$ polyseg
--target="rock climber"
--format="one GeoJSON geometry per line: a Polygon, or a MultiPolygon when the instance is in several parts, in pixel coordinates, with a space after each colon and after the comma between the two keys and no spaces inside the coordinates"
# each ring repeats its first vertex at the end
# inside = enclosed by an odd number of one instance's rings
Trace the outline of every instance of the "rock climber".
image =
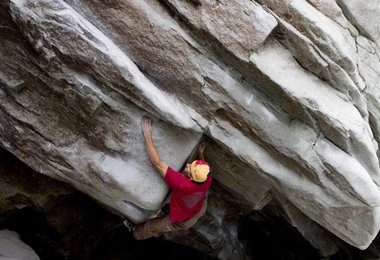
{"type": "Polygon", "coordinates": [[[153,143],[152,132],[154,128],[153,122],[148,117],[143,117],[142,122],[142,128],[147,152],[151,161],[155,167],[160,173],[172,191],[169,206],[169,214],[162,217],[154,218],[136,226],[130,221],[126,219],[123,221],[125,226],[131,231],[137,240],[146,239],[163,232],[167,232],[181,230],[185,230],[195,225],[199,218],[205,214],[207,205],[206,198],[206,194],[210,187],[212,181],[212,177],[209,173],[210,169],[208,163],[204,161],[204,152],[205,146],[202,142],[198,149],[198,156],[199,160],[195,160],[191,164],[187,164],[183,174],[174,170],[163,161],[161,159],[153,143]]]}

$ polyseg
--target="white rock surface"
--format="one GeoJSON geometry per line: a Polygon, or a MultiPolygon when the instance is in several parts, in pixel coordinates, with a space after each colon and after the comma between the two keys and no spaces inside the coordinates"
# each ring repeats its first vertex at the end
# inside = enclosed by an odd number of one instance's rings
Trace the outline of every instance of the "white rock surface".
{"type": "Polygon", "coordinates": [[[15,232],[8,230],[0,230],[0,258],[4,260],[14,260],[18,259],[33,260],[38,260],[40,259],[33,249],[21,241],[19,235],[15,232]]]}
{"type": "Polygon", "coordinates": [[[379,22],[380,8],[379,10],[380,1],[378,0],[366,1],[364,2],[356,0],[338,0],[337,2],[341,8],[348,20],[357,28],[361,35],[368,37],[376,43],[379,48],[380,44],[380,33],[378,29],[379,22]]]}

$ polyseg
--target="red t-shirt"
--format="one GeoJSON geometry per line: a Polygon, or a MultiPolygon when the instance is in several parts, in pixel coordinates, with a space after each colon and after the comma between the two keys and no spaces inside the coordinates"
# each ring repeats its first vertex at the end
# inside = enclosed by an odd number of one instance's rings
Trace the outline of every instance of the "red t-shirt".
{"type": "Polygon", "coordinates": [[[175,171],[170,167],[168,167],[165,177],[165,180],[169,186],[172,190],[169,209],[170,210],[169,217],[173,223],[183,221],[190,218],[200,211],[203,205],[204,200],[207,192],[211,184],[213,176],[209,175],[206,181],[200,184],[194,183],[186,176],[180,173],[175,171]]]}

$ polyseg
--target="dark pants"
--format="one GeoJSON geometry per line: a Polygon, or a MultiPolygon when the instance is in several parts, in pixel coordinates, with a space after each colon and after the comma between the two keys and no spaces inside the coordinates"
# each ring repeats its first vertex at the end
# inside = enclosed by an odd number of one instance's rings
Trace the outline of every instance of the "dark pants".
{"type": "Polygon", "coordinates": [[[152,219],[145,222],[136,226],[133,233],[135,239],[140,240],[149,238],[163,232],[167,232],[181,230],[186,230],[195,225],[199,218],[203,216],[206,211],[207,205],[206,201],[205,201],[200,211],[191,218],[181,222],[172,223],[169,217],[169,215],[162,217],[152,219]]]}

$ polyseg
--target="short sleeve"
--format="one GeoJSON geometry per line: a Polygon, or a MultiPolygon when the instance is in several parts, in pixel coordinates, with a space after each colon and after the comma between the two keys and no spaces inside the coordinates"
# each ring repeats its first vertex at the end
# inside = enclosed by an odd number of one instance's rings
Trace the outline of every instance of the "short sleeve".
{"type": "Polygon", "coordinates": [[[180,188],[182,184],[186,181],[186,177],[182,174],[173,170],[171,167],[168,167],[167,171],[166,172],[165,177],[164,179],[169,186],[169,187],[173,189],[180,188]]]}

